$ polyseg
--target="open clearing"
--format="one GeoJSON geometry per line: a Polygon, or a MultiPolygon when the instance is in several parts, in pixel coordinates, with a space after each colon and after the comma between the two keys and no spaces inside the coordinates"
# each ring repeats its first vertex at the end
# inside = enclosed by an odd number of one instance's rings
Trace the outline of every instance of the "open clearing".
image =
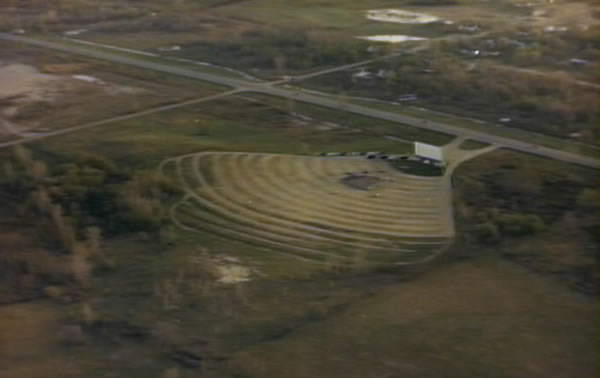
{"type": "Polygon", "coordinates": [[[597,315],[595,301],[562,288],[518,266],[495,259],[480,258],[441,267],[411,282],[399,283],[353,303],[334,315],[308,325],[283,337],[242,350],[231,361],[239,376],[262,378],[322,378],[339,377],[354,378],[401,377],[405,378],[446,377],[528,378],[535,377],[579,378],[596,376],[597,352],[595,338],[597,315]]]}
{"type": "Polygon", "coordinates": [[[379,263],[412,263],[426,260],[440,250],[454,233],[446,177],[424,177],[408,175],[398,172],[385,162],[358,157],[326,158],[321,157],[250,153],[205,152],[168,159],[161,165],[164,170],[174,171],[186,193],[185,199],[172,208],[173,221],[186,230],[207,229],[218,234],[288,251],[298,257],[319,262],[333,258],[345,263],[354,263],[360,258],[379,263]],[[358,190],[347,185],[341,180],[351,174],[363,174],[380,179],[377,183],[358,190]]]}
{"type": "Polygon", "coordinates": [[[51,52],[40,53],[40,49],[23,47],[17,44],[2,42],[3,58],[0,62],[0,132],[0,142],[18,140],[22,138],[33,137],[57,130],[129,113],[156,106],[180,101],[195,96],[214,93],[218,87],[207,84],[200,86],[167,75],[51,52]]]}

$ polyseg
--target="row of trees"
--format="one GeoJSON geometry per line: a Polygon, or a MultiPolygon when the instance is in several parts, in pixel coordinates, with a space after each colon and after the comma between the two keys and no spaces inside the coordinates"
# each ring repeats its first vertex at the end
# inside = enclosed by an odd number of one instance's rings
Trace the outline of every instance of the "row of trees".
{"type": "Polygon", "coordinates": [[[245,70],[259,69],[279,73],[291,71],[301,71],[320,66],[339,65],[357,61],[370,55],[367,51],[368,43],[337,32],[321,31],[308,31],[304,28],[278,28],[267,27],[249,31],[238,36],[216,42],[201,42],[181,46],[186,57],[201,60],[209,60],[215,63],[245,70]]]}
{"type": "Polygon", "coordinates": [[[7,0],[2,2],[3,11],[0,15],[0,30],[7,31],[22,28],[29,31],[44,31],[63,28],[70,25],[80,25],[86,23],[114,20],[131,19],[149,13],[141,3],[136,4],[115,0],[104,1],[100,4],[90,0],[55,0],[51,1],[41,0],[30,0],[25,3],[21,1],[7,0]]]}

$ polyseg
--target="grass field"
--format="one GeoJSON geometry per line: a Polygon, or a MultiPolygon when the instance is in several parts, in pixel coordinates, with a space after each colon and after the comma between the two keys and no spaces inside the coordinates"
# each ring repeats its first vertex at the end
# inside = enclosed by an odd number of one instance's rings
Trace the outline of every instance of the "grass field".
{"type": "Polygon", "coordinates": [[[11,114],[6,117],[9,122],[13,123],[16,135],[11,133],[3,136],[3,140],[42,133],[109,118],[158,106],[216,93],[221,88],[211,84],[191,83],[180,78],[145,70],[126,67],[25,47],[3,42],[2,46],[7,55],[2,67],[20,67],[21,76],[13,78],[14,87],[25,86],[36,77],[49,77],[34,90],[27,92],[19,98],[3,98],[0,108],[11,114]],[[80,77],[97,80],[93,82],[75,79],[80,77]],[[29,72],[24,69],[34,70],[29,72]]]}
{"type": "Polygon", "coordinates": [[[342,112],[299,103],[295,111],[310,117],[291,116],[285,106],[285,102],[273,101],[259,102],[233,97],[228,97],[218,100],[95,128],[63,136],[50,138],[43,142],[33,145],[44,150],[63,153],[71,151],[92,151],[133,167],[155,168],[162,160],[179,155],[204,151],[235,151],[304,154],[313,154],[329,151],[386,151],[390,153],[407,153],[414,147],[409,143],[386,139],[383,135],[396,135],[408,141],[419,140],[436,144],[443,144],[453,139],[449,136],[385,121],[351,115],[342,112]]]}
{"type": "Polygon", "coordinates": [[[567,377],[593,377],[596,370],[596,349],[594,338],[587,333],[596,327],[596,310],[593,301],[559,288],[519,267],[491,259],[480,259],[438,268],[414,281],[389,287],[351,304],[339,313],[298,329],[279,339],[242,350],[234,356],[232,363],[239,375],[249,377],[397,377],[521,377],[544,376],[567,377]]]}

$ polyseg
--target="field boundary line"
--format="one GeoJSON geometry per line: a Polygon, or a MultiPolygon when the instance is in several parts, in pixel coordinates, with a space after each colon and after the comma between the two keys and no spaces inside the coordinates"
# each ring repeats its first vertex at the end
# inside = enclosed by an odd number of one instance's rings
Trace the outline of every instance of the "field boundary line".
{"type": "Polygon", "coordinates": [[[78,125],[40,134],[6,142],[0,143],[0,148],[4,148],[16,145],[28,143],[48,138],[91,128],[103,125],[132,119],[148,115],[179,108],[204,102],[213,100],[231,95],[239,92],[239,89],[229,91],[209,96],[187,100],[173,104],[163,105],[149,109],[97,121],[90,122],[78,125]]]}

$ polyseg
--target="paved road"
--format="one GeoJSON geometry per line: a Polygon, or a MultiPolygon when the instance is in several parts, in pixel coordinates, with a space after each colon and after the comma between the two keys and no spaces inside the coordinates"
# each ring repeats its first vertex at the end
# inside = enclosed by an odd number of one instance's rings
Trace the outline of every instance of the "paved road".
{"type": "MultiPolygon", "coordinates": [[[[343,109],[349,112],[367,116],[406,124],[436,131],[469,138],[495,145],[512,149],[518,151],[578,164],[595,168],[600,168],[600,160],[595,158],[583,156],[576,154],[529,143],[510,138],[493,135],[482,132],[459,127],[443,123],[431,121],[414,117],[391,112],[383,111],[368,107],[352,104],[344,104],[334,98],[329,98],[312,95],[299,92],[291,96],[302,102],[338,109],[343,109]]],[[[290,92],[277,88],[270,88],[267,94],[284,97],[290,97],[290,92]]]]}
{"type": "Polygon", "coordinates": [[[510,138],[503,137],[442,123],[375,109],[369,107],[341,102],[334,97],[327,97],[295,91],[273,86],[266,83],[257,83],[242,79],[220,76],[165,64],[152,62],[125,56],[73,46],[67,46],[62,44],[3,33],[0,33],[0,39],[61,51],[157,71],[219,84],[230,87],[235,88],[237,92],[254,92],[292,99],[325,107],[344,110],[348,112],[406,124],[418,127],[465,137],[523,152],[600,169],[600,159],[593,158],[533,144],[510,138]]]}

